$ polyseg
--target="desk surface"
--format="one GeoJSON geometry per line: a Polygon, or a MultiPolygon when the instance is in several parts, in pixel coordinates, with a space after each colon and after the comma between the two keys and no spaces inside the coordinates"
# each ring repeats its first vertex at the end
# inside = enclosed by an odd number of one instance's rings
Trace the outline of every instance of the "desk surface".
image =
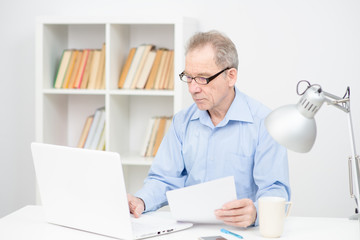
{"type": "MultiPolygon", "coordinates": [[[[0,220],[0,239],[13,240],[55,240],[59,239],[74,240],[106,240],[115,239],[51,224],[45,222],[41,206],[27,206],[1,219],[0,220]]],[[[355,239],[360,240],[360,222],[343,218],[325,218],[303,217],[287,217],[285,224],[284,233],[280,239],[298,240],[324,239],[329,240],[333,239],[350,240],[355,239]]],[[[237,233],[242,235],[246,239],[267,239],[261,237],[258,227],[254,227],[245,229],[240,229],[222,225],[209,225],[196,224],[192,228],[178,232],[147,239],[151,240],[166,239],[173,240],[196,240],[201,236],[219,235],[231,240],[237,240],[239,239],[222,233],[219,231],[223,227],[237,233]]]]}

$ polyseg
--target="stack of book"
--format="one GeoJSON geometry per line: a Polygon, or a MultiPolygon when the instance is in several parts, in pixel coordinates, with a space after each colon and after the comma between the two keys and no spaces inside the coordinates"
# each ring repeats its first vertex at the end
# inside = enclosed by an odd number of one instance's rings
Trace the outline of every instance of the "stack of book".
{"type": "Polygon", "coordinates": [[[100,107],[102,108],[97,109],[94,114],[88,117],[87,118],[84,125],[79,141],[77,147],[81,148],[92,149],[101,150],[105,150],[105,107],[100,107]]]}
{"type": "Polygon", "coordinates": [[[174,51],[163,48],[156,49],[154,45],[145,44],[139,46],[136,48],[131,48],[126,61],[121,72],[118,83],[118,88],[129,89],[141,89],[172,90],[174,87],[174,51]]]}
{"type": "Polygon", "coordinates": [[[141,156],[146,157],[154,157],[156,154],[163,138],[170,126],[171,125],[172,117],[154,117],[149,120],[145,139],[143,147],[141,151],[141,156]]]}
{"type": "Polygon", "coordinates": [[[54,84],[54,88],[59,89],[105,89],[105,44],[103,44],[102,49],[85,49],[81,50],[73,49],[68,49],[64,50],[61,59],[55,79],[54,84]]]}

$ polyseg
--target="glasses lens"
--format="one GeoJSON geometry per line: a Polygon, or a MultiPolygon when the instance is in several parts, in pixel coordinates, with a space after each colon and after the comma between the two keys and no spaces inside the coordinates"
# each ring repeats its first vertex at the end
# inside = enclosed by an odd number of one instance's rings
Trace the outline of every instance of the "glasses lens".
{"type": "Polygon", "coordinates": [[[183,73],[179,75],[181,81],[182,81],[186,82],[191,81],[191,78],[189,78],[184,74],[183,73]]]}
{"type": "Polygon", "coordinates": [[[204,85],[208,83],[206,78],[200,77],[196,77],[195,79],[198,84],[200,84],[204,85]]]}

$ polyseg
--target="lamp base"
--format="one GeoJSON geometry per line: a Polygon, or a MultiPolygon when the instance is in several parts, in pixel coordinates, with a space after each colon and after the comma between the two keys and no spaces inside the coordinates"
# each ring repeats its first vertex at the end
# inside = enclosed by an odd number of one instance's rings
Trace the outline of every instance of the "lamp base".
{"type": "Polygon", "coordinates": [[[358,213],[355,214],[349,217],[349,220],[360,220],[360,214],[358,213]]]}

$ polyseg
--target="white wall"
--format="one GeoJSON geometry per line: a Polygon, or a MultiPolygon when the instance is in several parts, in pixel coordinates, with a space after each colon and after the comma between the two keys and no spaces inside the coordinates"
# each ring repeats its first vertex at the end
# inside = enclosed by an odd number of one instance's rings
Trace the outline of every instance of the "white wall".
{"type": "MultiPolygon", "coordinates": [[[[34,138],[34,61],[35,17],[39,15],[75,16],[80,15],[94,16],[141,15],[182,15],[198,18],[200,30],[218,29],[230,36],[238,47],[240,59],[240,72],[238,87],[249,95],[262,101],[272,108],[285,104],[297,102],[298,98],[295,91],[296,83],[302,79],[321,84],[324,90],[339,96],[343,95],[347,85],[351,86],[354,125],[357,139],[359,139],[360,105],[360,2],[356,0],[199,0],[170,1],[164,0],[77,0],[48,1],[42,0],[28,1],[24,0],[0,1],[0,26],[1,32],[0,45],[2,52],[0,56],[0,100],[1,106],[0,131],[0,217],[25,205],[34,203],[35,199],[34,175],[31,159],[29,145],[34,138]]],[[[353,213],[354,201],[349,197],[347,167],[347,157],[350,152],[346,115],[333,107],[324,106],[318,114],[318,137],[312,152],[305,154],[289,153],[293,208],[291,215],[347,217],[353,213]]]]}

